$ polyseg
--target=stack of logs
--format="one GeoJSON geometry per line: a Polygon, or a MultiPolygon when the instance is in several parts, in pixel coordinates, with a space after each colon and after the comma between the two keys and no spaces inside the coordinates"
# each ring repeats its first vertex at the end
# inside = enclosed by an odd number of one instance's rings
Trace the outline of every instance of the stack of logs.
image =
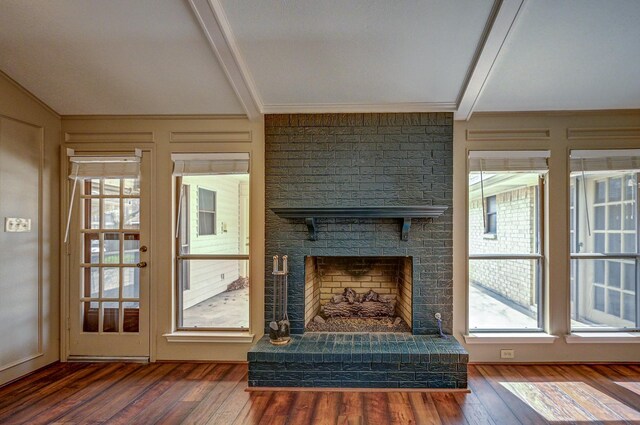
{"type": "Polygon", "coordinates": [[[353,289],[346,287],[342,295],[334,295],[329,302],[323,306],[322,310],[325,316],[330,318],[337,317],[364,317],[368,318],[383,317],[394,317],[396,302],[395,297],[381,295],[371,289],[367,293],[358,295],[353,289]]]}

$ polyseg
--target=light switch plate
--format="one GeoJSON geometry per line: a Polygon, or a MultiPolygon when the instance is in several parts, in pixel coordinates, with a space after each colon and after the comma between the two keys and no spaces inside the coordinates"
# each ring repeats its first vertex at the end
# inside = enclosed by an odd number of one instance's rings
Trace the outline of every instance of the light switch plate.
{"type": "Polygon", "coordinates": [[[31,232],[31,219],[25,218],[19,218],[5,217],[5,232],[31,232]]]}

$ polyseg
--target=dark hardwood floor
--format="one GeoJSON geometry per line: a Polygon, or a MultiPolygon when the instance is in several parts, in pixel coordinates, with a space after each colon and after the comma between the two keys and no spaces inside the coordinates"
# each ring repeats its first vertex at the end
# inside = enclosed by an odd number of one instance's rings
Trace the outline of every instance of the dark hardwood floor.
{"type": "Polygon", "coordinates": [[[246,392],[247,369],[245,365],[194,363],[158,363],[149,365],[114,363],[57,363],[0,389],[0,423],[113,424],[343,424],[570,424],[640,424],[640,365],[555,365],[551,366],[485,365],[470,366],[469,375],[471,393],[372,392],[246,392]]]}

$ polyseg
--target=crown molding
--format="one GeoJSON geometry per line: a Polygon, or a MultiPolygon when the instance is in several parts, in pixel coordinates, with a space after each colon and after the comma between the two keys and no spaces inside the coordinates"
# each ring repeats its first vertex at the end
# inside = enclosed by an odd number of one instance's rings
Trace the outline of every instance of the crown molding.
{"type": "Polygon", "coordinates": [[[205,36],[225,73],[238,99],[250,120],[258,120],[261,116],[261,101],[247,67],[241,56],[222,6],[218,0],[189,0],[190,5],[203,31],[205,36]]]}
{"type": "Polygon", "coordinates": [[[7,74],[4,71],[0,70],[0,76],[7,80],[11,84],[13,85],[19,90],[42,107],[48,112],[55,116],[56,118],[60,119],[61,115],[39,98],[19,83],[7,74]]]}
{"type": "Polygon", "coordinates": [[[455,102],[406,102],[404,103],[385,103],[377,104],[373,103],[351,104],[336,103],[318,104],[275,104],[263,106],[263,113],[268,114],[309,113],[370,113],[419,112],[453,112],[456,108],[455,102]]]}
{"type": "Polygon", "coordinates": [[[460,93],[454,118],[458,120],[468,120],[471,116],[477,102],[490,75],[494,65],[503,47],[520,12],[527,0],[495,0],[494,4],[483,33],[469,71],[460,93]]]}

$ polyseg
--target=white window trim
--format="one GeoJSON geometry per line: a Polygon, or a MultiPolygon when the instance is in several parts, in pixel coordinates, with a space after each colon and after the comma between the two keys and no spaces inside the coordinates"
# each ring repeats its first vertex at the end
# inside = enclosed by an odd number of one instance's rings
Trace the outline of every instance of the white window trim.
{"type": "Polygon", "coordinates": [[[560,337],[543,332],[502,332],[498,333],[494,332],[483,332],[481,333],[470,333],[463,336],[466,344],[501,344],[505,343],[514,344],[552,344],[560,337]]]}
{"type": "Polygon", "coordinates": [[[588,332],[574,332],[568,335],[565,335],[565,341],[569,344],[614,343],[629,343],[636,344],[640,343],[640,332],[615,332],[592,331],[588,332]]]}
{"type": "Polygon", "coordinates": [[[176,331],[169,333],[163,334],[167,341],[171,343],[252,343],[254,340],[255,334],[249,332],[219,331],[176,331]]]}

